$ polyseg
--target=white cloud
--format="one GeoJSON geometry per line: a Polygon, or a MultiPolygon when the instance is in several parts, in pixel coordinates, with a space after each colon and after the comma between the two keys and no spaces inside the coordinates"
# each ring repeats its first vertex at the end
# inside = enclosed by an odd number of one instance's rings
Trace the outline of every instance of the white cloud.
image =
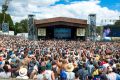
{"type": "Polygon", "coordinates": [[[82,1],[73,2],[70,4],[64,5],[66,4],[59,4],[52,6],[49,5],[56,4],[54,3],[61,0],[28,0],[30,1],[26,0],[21,0],[21,1],[19,0],[19,2],[15,1],[17,2],[11,2],[11,7],[10,14],[12,15],[12,19],[16,22],[16,21],[20,21],[22,19],[27,18],[27,15],[32,13],[36,15],[36,19],[50,18],[55,17],[70,17],[84,19],[88,19],[88,15],[91,13],[93,13],[97,14],[97,25],[101,24],[101,20],[104,19],[118,19],[120,14],[120,12],[108,9],[107,7],[102,7],[99,5],[100,1],[98,0],[82,1]]]}
{"type": "Polygon", "coordinates": [[[29,0],[29,4],[41,6],[47,6],[53,4],[54,4],[59,1],[61,0],[29,0]]]}
{"type": "Polygon", "coordinates": [[[11,16],[11,17],[14,21],[14,25],[16,21],[17,22],[21,22],[20,21],[27,18],[27,16],[21,16],[23,17],[15,16],[11,16]]]}

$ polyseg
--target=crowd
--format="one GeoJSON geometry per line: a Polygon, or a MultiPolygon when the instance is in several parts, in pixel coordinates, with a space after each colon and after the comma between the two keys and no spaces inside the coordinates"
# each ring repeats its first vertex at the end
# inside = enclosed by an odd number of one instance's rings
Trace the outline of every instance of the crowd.
{"type": "Polygon", "coordinates": [[[32,41],[26,40],[21,37],[11,36],[1,35],[0,38],[0,79],[9,78],[24,79],[43,80],[120,80],[120,43],[118,42],[98,42],[84,41],[86,42],[77,41],[71,40],[73,41],[57,40],[48,40],[32,41]]]}

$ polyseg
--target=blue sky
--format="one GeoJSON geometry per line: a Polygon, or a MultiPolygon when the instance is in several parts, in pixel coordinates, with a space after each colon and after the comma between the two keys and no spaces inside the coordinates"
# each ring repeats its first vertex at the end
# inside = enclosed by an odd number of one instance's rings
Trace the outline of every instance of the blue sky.
{"type": "MultiPolygon", "coordinates": [[[[99,0],[100,2],[100,4],[99,5],[103,7],[108,7],[109,9],[116,10],[120,11],[120,0],[99,0]]],[[[58,2],[55,3],[58,4],[70,4],[72,2],[79,1],[77,2],[82,1],[90,1],[88,0],[61,0],[58,2]]],[[[98,0],[96,0],[96,1],[97,1],[98,0]]]]}
{"type": "MultiPolygon", "coordinates": [[[[100,4],[98,5],[105,7],[107,7],[114,10],[119,10],[120,12],[120,0],[90,0],[93,1],[100,1],[100,4]]],[[[91,1],[89,0],[60,0],[55,3],[56,4],[71,4],[69,3],[74,2],[79,1],[77,2],[84,1],[91,1]]],[[[3,2],[4,1],[6,0],[0,0],[0,6],[3,2]]],[[[41,0],[39,0],[39,1],[40,1],[41,0]]]]}
{"type": "MultiPolygon", "coordinates": [[[[69,17],[83,19],[88,19],[88,15],[91,13],[95,13],[97,16],[97,24],[99,25],[101,24],[101,20],[106,19],[115,19],[115,20],[119,18],[120,14],[120,0],[12,0],[9,4],[9,9],[7,13],[9,13],[14,21],[14,22],[18,22],[23,19],[27,18],[28,14],[34,14],[36,19],[40,19],[56,17],[69,17]]],[[[1,6],[5,0],[0,0],[0,12],[1,10],[1,6]]]]}
{"type": "Polygon", "coordinates": [[[108,7],[110,9],[116,10],[120,11],[120,0],[101,0],[101,1],[100,5],[104,7],[108,7]]]}

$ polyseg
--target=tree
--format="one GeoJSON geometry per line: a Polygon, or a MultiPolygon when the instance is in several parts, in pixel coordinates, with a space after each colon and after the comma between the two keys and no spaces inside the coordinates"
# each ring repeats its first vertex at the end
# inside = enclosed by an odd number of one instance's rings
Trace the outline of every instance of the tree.
{"type": "Polygon", "coordinates": [[[0,24],[4,23],[3,22],[4,16],[5,14],[5,20],[4,21],[5,23],[9,23],[9,29],[14,31],[14,26],[13,21],[10,15],[5,13],[0,13],[0,24]]]}
{"type": "Polygon", "coordinates": [[[25,19],[23,20],[19,21],[21,22],[16,22],[15,25],[14,29],[15,27],[15,34],[20,33],[27,33],[28,31],[27,25],[28,27],[27,22],[29,20],[25,19]]]}
{"type": "Polygon", "coordinates": [[[120,20],[117,20],[114,25],[120,26],[120,20]]]}
{"type": "Polygon", "coordinates": [[[102,35],[103,27],[104,26],[97,26],[96,28],[96,32],[98,35],[102,35]]]}

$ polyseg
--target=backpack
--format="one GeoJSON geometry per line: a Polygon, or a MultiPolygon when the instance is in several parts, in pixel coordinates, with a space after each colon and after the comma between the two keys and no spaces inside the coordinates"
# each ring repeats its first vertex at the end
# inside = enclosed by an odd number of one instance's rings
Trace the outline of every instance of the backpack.
{"type": "Polygon", "coordinates": [[[62,70],[60,73],[60,80],[66,80],[67,79],[67,75],[65,71],[66,70],[62,70]]]}

